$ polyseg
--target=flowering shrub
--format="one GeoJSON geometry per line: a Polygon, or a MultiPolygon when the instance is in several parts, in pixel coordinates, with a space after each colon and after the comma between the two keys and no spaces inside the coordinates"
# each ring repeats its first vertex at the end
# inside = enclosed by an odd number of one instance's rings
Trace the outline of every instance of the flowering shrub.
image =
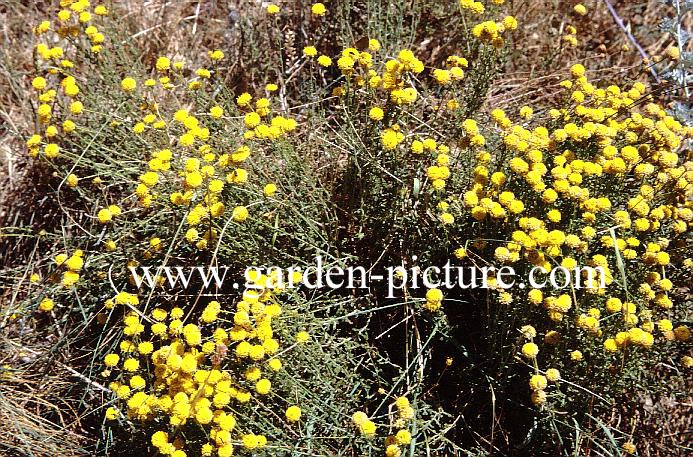
{"type": "MultiPolygon", "coordinates": [[[[549,455],[557,449],[613,454],[636,452],[637,429],[606,423],[615,403],[626,395],[660,392],[654,368],[681,379],[691,366],[688,286],[691,276],[690,229],[693,224],[693,166],[689,146],[693,130],[668,112],[665,91],[640,80],[594,80],[587,62],[565,64],[558,94],[550,100],[502,109],[483,102],[521,25],[503,0],[434,2],[437,14],[459,24],[464,43],[446,53],[427,53],[402,41],[387,27],[337,49],[327,34],[326,21],[345,13],[333,4],[268,4],[254,12],[257,29],[241,32],[268,34],[258,65],[275,70],[236,86],[226,77],[233,65],[226,49],[213,48],[199,55],[157,55],[145,63],[112,16],[119,6],[92,5],[88,0],[62,0],[57,15],[34,26],[35,65],[31,80],[36,123],[24,140],[31,166],[44,171],[62,220],[39,234],[44,254],[25,267],[30,276],[19,281],[24,304],[11,309],[13,320],[28,310],[48,328],[62,321],[77,329],[92,361],[85,376],[104,393],[89,406],[98,418],[96,451],[170,455],[458,455],[500,451],[549,455]],[[151,290],[137,285],[128,267],[224,265],[240,278],[247,266],[274,265],[309,267],[318,254],[330,265],[397,266],[413,271],[429,265],[496,267],[487,289],[406,288],[394,299],[377,283],[367,290],[287,288],[282,273],[255,274],[247,285],[212,290],[195,283],[179,294],[168,291],[160,274],[151,290]],[[510,265],[522,278],[541,268],[535,279],[545,285],[552,268],[578,272],[574,283],[560,290],[524,283],[505,289],[498,269],[510,265]],[[275,34],[296,15],[314,26],[285,49],[275,34]],[[502,445],[492,440],[496,425],[507,435],[502,445]],[[602,272],[604,282],[578,284],[602,272]]],[[[578,46],[577,29],[569,24],[560,46],[578,46]]],[[[661,64],[679,61],[681,54],[673,47],[661,64]]],[[[571,17],[586,16],[586,6],[569,7],[571,17]]]]}

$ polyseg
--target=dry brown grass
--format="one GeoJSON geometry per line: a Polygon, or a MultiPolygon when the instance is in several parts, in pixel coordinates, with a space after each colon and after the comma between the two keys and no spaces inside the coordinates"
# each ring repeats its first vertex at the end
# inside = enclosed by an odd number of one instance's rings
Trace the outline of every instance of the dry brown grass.
{"type": "Polygon", "coordinates": [[[74,380],[69,371],[55,367],[55,363],[44,359],[45,349],[34,343],[31,348],[20,345],[17,335],[10,335],[10,338],[3,339],[1,347],[3,353],[2,364],[8,368],[3,370],[0,385],[0,447],[6,455],[55,455],[66,456],[87,454],[81,445],[87,441],[80,431],[78,420],[80,415],[66,399],[61,395],[74,380]]]}

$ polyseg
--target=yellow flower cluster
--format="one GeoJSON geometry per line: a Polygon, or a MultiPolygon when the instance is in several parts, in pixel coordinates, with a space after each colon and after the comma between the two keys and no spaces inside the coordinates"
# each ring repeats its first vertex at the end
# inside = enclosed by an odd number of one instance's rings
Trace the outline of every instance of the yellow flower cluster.
{"type": "Polygon", "coordinates": [[[454,55],[447,57],[446,62],[448,69],[435,69],[432,74],[434,78],[439,85],[444,86],[463,79],[464,77],[464,71],[468,66],[468,62],[465,58],[454,55]]]}
{"type": "MultiPolygon", "coordinates": [[[[386,437],[385,442],[385,455],[388,457],[401,457],[404,447],[410,444],[412,440],[412,435],[406,427],[408,422],[414,419],[415,413],[407,397],[401,396],[396,399],[394,403],[396,413],[392,419],[392,423],[395,429],[399,429],[397,432],[386,437]]],[[[377,425],[370,419],[366,413],[359,411],[352,415],[352,421],[361,434],[367,437],[374,437],[377,431],[377,425]]]]}
{"type": "MultiPolygon", "coordinates": [[[[380,73],[373,69],[374,63],[372,54],[366,51],[359,51],[354,48],[346,48],[336,63],[344,75],[352,78],[357,87],[367,86],[373,90],[378,90],[386,92],[390,101],[397,105],[409,105],[417,101],[418,93],[414,87],[409,83],[408,74],[420,74],[424,69],[424,65],[411,51],[406,49],[399,52],[396,59],[391,59],[385,62],[383,72],[380,73]]],[[[369,42],[369,50],[376,51],[380,48],[380,43],[372,38],[369,42]]],[[[346,91],[346,87],[341,86],[335,89],[335,95],[343,95],[346,91]]],[[[460,80],[464,75],[457,70],[455,74],[460,80]]],[[[375,114],[372,118],[376,120],[382,119],[382,115],[375,114]]],[[[449,74],[448,79],[453,78],[449,74]]]]}
{"type": "Polygon", "coordinates": [[[48,159],[55,159],[61,155],[60,137],[73,134],[77,127],[76,118],[83,113],[84,105],[79,99],[81,90],[75,76],[77,68],[74,60],[80,56],[79,51],[73,44],[75,38],[84,35],[92,44],[90,49],[93,54],[101,51],[105,37],[92,23],[93,15],[104,16],[109,12],[104,6],[98,5],[91,10],[89,0],[61,1],[61,9],[53,23],[47,19],[34,27],[34,34],[44,39],[35,46],[35,52],[38,57],[38,75],[32,79],[31,84],[37,95],[37,130],[27,139],[26,144],[29,155],[35,158],[41,154],[48,159]],[[59,40],[47,36],[52,29],[59,40]],[[55,45],[57,41],[65,46],[55,45]]]}
{"type": "Polygon", "coordinates": [[[525,325],[520,330],[523,337],[530,340],[522,345],[521,352],[524,357],[533,363],[535,372],[529,379],[529,387],[532,392],[531,397],[532,402],[536,405],[541,405],[545,403],[547,399],[546,389],[549,382],[556,383],[560,380],[561,376],[559,370],[552,368],[547,369],[545,373],[540,373],[537,364],[536,359],[539,352],[538,346],[533,342],[537,334],[536,329],[530,325],[525,325]]]}
{"type": "MultiPolygon", "coordinates": [[[[83,269],[85,264],[84,253],[81,249],[77,249],[70,255],[65,253],[61,253],[54,256],[53,260],[57,269],[48,277],[48,281],[52,283],[59,284],[64,288],[71,288],[76,285],[80,278],[80,274],[83,269]]],[[[38,310],[44,312],[51,312],[56,306],[55,299],[45,295],[38,304],[38,310]]],[[[38,283],[41,279],[40,275],[34,272],[29,279],[31,283],[38,283]]]]}
{"type": "MultiPolygon", "coordinates": [[[[261,98],[253,102],[253,97],[245,92],[236,98],[238,109],[246,112],[242,121],[246,129],[243,133],[243,143],[231,152],[218,151],[214,145],[220,143],[215,136],[218,129],[212,124],[224,116],[224,108],[214,105],[198,113],[193,113],[190,108],[179,108],[167,116],[163,112],[154,90],[158,83],[164,91],[170,91],[181,85],[192,91],[202,88],[202,84],[193,84],[212,77],[208,70],[198,68],[195,78],[187,83],[182,71],[185,67],[182,61],[173,62],[163,55],[156,60],[156,71],[163,75],[157,80],[149,79],[144,82],[147,109],[141,120],[135,123],[132,131],[139,135],[159,137],[167,142],[168,135],[175,132],[178,137],[178,144],[169,148],[154,150],[151,154],[147,171],[141,174],[135,191],[141,207],[148,208],[160,199],[161,191],[168,192],[167,199],[173,206],[187,208],[186,220],[189,226],[185,234],[186,240],[200,249],[206,249],[218,236],[210,221],[226,213],[227,205],[222,195],[226,185],[242,186],[249,180],[249,172],[241,165],[251,156],[252,148],[266,141],[278,140],[296,129],[298,123],[293,119],[273,113],[270,98],[261,98]],[[210,118],[210,126],[203,124],[205,117],[210,118]],[[180,189],[170,191],[172,184],[180,189]]],[[[237,222],[244,222],[250,214],[246,206],[239,205],[232,207],[232,219],[237,222]]],[[[122,89],[135,95],[137,84],[136,79],[128,77],[122,81],[122,89]]],[[[224,59],[223,52],[216,50],[208,54],[213,63],[224,59]]]]}
{"type": "Polygon", "coordinates": [[[374,436],[377,430],[376,424],[371,420],[369,418],[367,414],[358,410],[357,412],[352,415],[352,420],[355,425],[358,429],[361,434],[365,436],[370,437],[374,436]]]}
{"type": "MultiPolygon", "coordinates": [[[[220,302],[210,301],[200,315],[198,324],[186,323],[189,318],[183,309],[177,307],[168,311],[160,307],[154,308],[147,317],[139,311],[126,313],[123,320],[126,339],[120,343],[120,354],[112,353],[105,356],[104,363],[108,369],[104,374],[111,376],[111,370],[118,370],[118,380],[111,382],[110,387],[124,405],[129,418],[140,421],[152,421],[165,417],[172,431],[160,430],[151,436],[152,445],[163,455],[184,456],[184,443],[181,438],[172,439],[172,432],[189,422],[196,423],[208,430],[210,441],[203,446],[203,456],[215,449],[218,456],[232,456],[234,446],[238,441],[248,450],[263,448],[268,443],[265,435],[236,431],[238,409],[262,400],[272,389],[271,374],[281,370],[282,364],[278,356],[280,344],[274,337],[273,323],[283,310],[277,299],[277,276],[256,275],[236,305],[232,327],[226,329],[219,317],[224,311],[220,302]]],[[[136,296],[122,291],[112,302],[132,305],[134,310],[140,303],[136,296]]],[[[294,405],[285,410],[288,422],[297,422],[301,415],[300,407],[294,405]]],[[[107,418],[116,419],[122,415],[116,407],[107,412],[107,418]]]]}
{"type": "Polygon", "coordinates": [[[504,45],[505,41],[503,34],[507,32],[511,32],[517,29],[518,23],[516,19],[512,16],[506,16],[501,22],[489,21],[485,21],[476,25],[472,30],[472,34],[477,38],[483,41],[492,44],[496,49],[500,48],[504,45]]]}
{"type": "MultiPolygon", "coordinates": [[[[490,154],[478,152],[472,188],[463,194],[463,203],[472,218],[489,224],[502,220],[510,229],[511,240],[493,251],[494,258],[501,264],[517,263],[544,268],[548,272],[555,263],[570,270],[583,265],[582,279],[597,278],[598,269],[604,272],[604,284],[586,288],[587,295],[576,297],[581,303],[592,302],[586,311],[574,316],[574,328],[589,337],[602,339],[606,352],[615,352],[629,345],[648,349],[656,343],[655,330],[656,314],[671,309],[673,304],[668,295],[674,285],[665,275],[672,258],[667,251],[671,238],[688,231],[693,221],[693,163],[682,161],[676,150],[692,132],[673,118],[660,106],[648,100],[646,87],[639,82],[626,89],[615,85],[600,89],[588,82],[583,65],[577,64],[570,68],[572,78],[562,81],[570,106],[550,111],[551,122],[530,129],[520,123],[513,123],[503,111],[495,109],[490,116],[501,133],[504,147],[510,154],[507,166],[513,175],[510,180],[502,163],[493,172],[490,154]],[[637,262],[644,268],[645,281],[639,285],[639,295],[623,302],[616,296],[608,296],[606,287],[614,283],[614,269],[619,261],[614,252],[623,260],[637,262]],[[614,183],[623,181],[627,175],[638,180],[632,191],[611,192],[614,183]],[[543,217],[523,215],[530,207],[536,216],[536,208],[545,208],[543,217]],[[609,319],[604,326],[602,312],[621,315],[619,320],[609,319]],[[664,193],[675,196],[664,200],[656,197],[664,193]],[[564,220],[565,213],[578,216],[564,220]]],[[[551,321],[561,322],[576,305],[570,295],[545,296],[540,289],[531,289],[526,296],[529,304],[543,304],[551,321]]],[[[688,339],[689,330],[684,326],[672,331],[671,321],[659,319],[664,341],[688,339]]],[[[534,402],[540,404],[546,400],[542,380],[538,377],[531,382],[534,402]]],[[[534,342],[522,346],[522,355],[534,361],[540,351],[534,342]]],[[[581,361],[581,351],[572,351],[571,360],[581,361]]],[[[467,134],[474,133],[473,123],[465,121],[467,134]]],[[[532,115],[525,109],[524,119],[532,115]]]]}
{"type": "Polygon", "coordinates": [[[571,47],[575,47],[578,45],[577,32],[576,27],[572,25],[568,25],[565,29],[566,34],[562,36],[562,41],[571,47]]]}
{"type": "Polygon", "coordinates": [[[108,207],[100,209],[97,214],[97,218],[101,224],[106,224],[112,221],[114,216],[118,216],[122,214],[121,208],[117,205],[109,205],[108,207]]]}
{"type": "Polygon", "coordinates": [[[60,283],[65,287],[71,287],[76,284],[80,277],[80,272],[83,268],[84,264],[83,254],[84,256],[83,250],[76,250],[73,254],[69,256],[63,253],[56,255],[54,259],[56,265],[63,268],[60,283]]]}
{"type": "Polygon", "coordinates": [[[468,10],[476,14],[481,14],[485,12],[485,7],[483,3],[479,1],[471,0],[460,0],[459,5],[464,10],[468,10]]]}
{"type": "MultiPolygon", "coordinates": [[[[353,87],[349,85],[340,87],[340,95],[346,94],[346,89],[358,90],[366,85],[370,90],[368,99],[378,104],[368,109],[368,118],[376,122],[381,122],[388,116],[398,116],[401,110],[419,101],[419,93],[411,81],[424,70],[423,63],[408,49],[401,50],[395,59],[390,59],[384,62],[382,74],[372,68],[375,64],[370,54],[365,55],[352,48],[343,50],[341,67],[348,80],[356,83],[353,87]],[[359,63],[364,67],[358,72],[359,63]]],[[[451,161],[450,147],[445,144],[440,144],[432,137],[415,134],[411,136],[410,150],[429,164],[425,170],[425,176],[435,190],[442,191],[451,175],[449,166],[451,161]],[[431,165],[428,159],[434,159],[431,165]]],[[[446,97],[445,107],[454,111],[460,105],[454,97],[455,83],[464,79],[464,71],[469,64],[466,58],[451,54],[446,60],[446,69],[436,68],[430,74],[430,79],[437,85],[445,88],[441,93],[443,102],[446,97]]],[[[380,144],[386,151],[396,151],[407,137],[399,123],[392,123],[380,131],[380,144]]],[[[468,141],[475,145],[485,145],[485,139],[479,132],[474,121],[469,120],[465,123],[473,133],[469,137],[468,141]]],[[[454,223],[454,216],[448,211],[446,202],[439,202],[441,224],[449,225],[454,223]]],[[[371,49],[380,47],[378,42],[371,44],[371,49]]]]}
{"type": "Polygon", "coordinates": [[[405,447],[411,443],[412,439],[412,435],[406,427],[407,423],[414,419],[415,413],[407,397],[401,396],[396,399],[394,404],[397,412],[394,421],[394,427],[399,430],[394,434],[388,436],[385,441],[385,453],[386,457],[400,457],[406,449],[405,447]]]}

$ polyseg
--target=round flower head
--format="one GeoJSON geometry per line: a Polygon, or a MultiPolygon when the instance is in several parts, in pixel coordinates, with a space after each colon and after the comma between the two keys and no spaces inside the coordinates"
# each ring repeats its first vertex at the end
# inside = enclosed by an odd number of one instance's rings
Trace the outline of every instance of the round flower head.
{"type": "Polygon", "coordinates": [[[297,406],[291,406],[286,410],[285,414],[286,418],[291,422],[297,422],[300,418],[302,413],[300,408],[297,406]]]}
{"type": "Polygon", "coordinates": [[[321,16],[325,15],[326,11],[326,6],[322,3],[316,3],[311,6],[311,13],[316,16],[321,16]]]}
{"type": "Polygon", "coordinates": [[[539,352],[539,350],[536,344],[529,342],[523,345],[521,349],[521,352],[524,357],[528,359],[532,359],[536,357],[539,352]]]}
{"type": "Polygon", "coordinates": [[[129,77],[125,77],[121,82],[121,88],[126,92],[131,92],[135,90],[137,86],[137,83],[133,78],[129,77]]]}

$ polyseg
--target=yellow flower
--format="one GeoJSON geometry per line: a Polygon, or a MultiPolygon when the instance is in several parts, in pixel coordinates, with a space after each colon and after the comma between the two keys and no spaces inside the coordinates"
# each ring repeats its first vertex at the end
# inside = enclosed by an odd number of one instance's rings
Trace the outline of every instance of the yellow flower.
{"type": "Polygon", "coordinates": [[[145,341],[138,344],[138,351],[140,354],[147,355],[153,352],[153,345],[151,342],[145,341]]]}
{"type": "Polygon", "coordinates": [[[54,143],[50,143],[45,146],[44,151],[45,154],[47,158],[56,158],[59,154],[60,149],[58,145],[54,143]]]}
{"type": "Polygon", "coordinates": [[[537,304],[541,303],[543,299],[543,294],[541,290],[537,289],[532,289],[532,290],[528,292],[528,299],[530,303],[537,304]]]}
{"type": "Polygon", "coordinates": [[[553,209],[554,210],[550,210],[547,214],[547,217],[550,221],[555,223],[560,222],[561,218],[561,214],[560,211],[553,209]]]}
{"type": "Polygon", "coordinates": [[[411,443],[412,438],[411,433],[407,430],[400,430],[396,433],[395,438],[396,440],[399,445],[407,445],[411,443]]]}
{"type": "Polygon", "coordinates": [[[123,369],[130,372],[136,372],[139,367],[139,362],[137,359],[131,358],[127,358],[123,363],[123,369]]]}
{"type": "Polygon", "coordinates": [[[215,51],[210,51],[209,50],[208,55],[212,61],[219,61],[223,59],[224,59],[225,55],[224,54],[221,50],[213,50],[215,51]]]}
{"type": "Polygon", "coordinates": [[[401,457],[402,453],[401,447],[397,444],[391,444],[386,446],[385,452],[385,456],[388,457],[401,457]]]}
{"type": "Polygon", "coordinates": [[[268,361],[268,366],[274,371],[279,371],[282,367],[282,362],[278,359],[272,359],[268,361]]]}
{"type": "Polygon", "coordinates": [[[461,8],[470,10],[476,14],[482,14],[485,10],[484,4],[478,1],[470,0],[459,0],[459,4],[461,8]]]}
{"type": "Polygon", "coordinates": [[[276,192],[277,191],[277,187],[274,183],[269,183],[263,187],[263,194],[268,197],[272,197],[276,192]]]}
{"type": "Polygon", "coordinates": [[[170,59],[168,57],[162,56],[158,58],[157,59],[155,65],[156,69],[160,72],[164,72],[170,69],[171,63],[170,59]]]}
{"type": "Polygon", "coordinates": [[[668,253],[661,251],[656,254],[656,262],[658,265],[665,266],[669,264],[670,262],[670,257],[668,253]]]}
{"type": "Polygon", "coordinates": [[[46,297],[40,302],[39,307],[40,310],[45,312],[49,312],[54,309],[55,304],[53,300],[49,298],[46,297]]]}
{"type": "Polygon", "coordinates": [[[524,357],[528,359],[534,359],[537,355],[539,351],[538,347],[535,343],[528,342],[523,345],[521,349],[521,352],[524,357]]]}
{"type": "Polygon", "coordinates": [[[404,137],[402,133],[397,131],[392,128],[388,128],[381,133],[381,142],[384,148],[388,150],[394,150],[403,139],[404,137]]]}
{"type": "Polygon", "coordinates": [[[443,224],[445,225],[449,225],[454,223],[455,219],[453,215],[447,212],[445,212],[440,215],[440,219],[443,224]]]}
{"type": "Polygon", "coordinates": [[[373,421],[369,420],[365,420],[359,427],[360,430],[363,435],[368,436],[374,436],[376,431],[377,427],[373,421]]]}
{"type": "Polygon", "coordinates": [[[305,46],[303,50],[303,54],[308,57],[313,57],[317,55],[317,49],[313,46],[305,46]]]}
{"type": "Polygon", "coordinates": [[[430,302],[440,302],[442,301],[444,297],[443,292],[439,289],[437,288],[433,288],[426,291],[426,300],[430,302]]]}
{"type": "Polygon", "coordinates": [[[681,363],[684,368],[689,368],[693,367],[693,358],[689,356],[683,356],[681,360],[681,363]]]}
{"type": "Polygon", "coordinates": [[[587,10],[585,6],[582,4],[578,4],[573,7],[574,12],[581,16],[585,16],[587,14],[587,10]]]}
{"type": "Polygon", "coordinates": [[[301,331],[296,334],[295,339],[296,337],[296,342],[300,344],[304,344],[309,341],[310,337],[309,333],[305,331],[301,331]]]}
{"type": "Polygon", "coordinates": [[[617,352],[619,348],[618,347],[616,340],[612,338],[609,338],[605,340],[603,344],[604,348],[607,352],[617,352]]]}
{"type": "Polygon", "coordinates": [[[520,110],[520,116],[524,119],[531,119],[533,112],[532,108],[528,106],[522,106],[520,110]]]}
{"type": "Polygon", "coordinates": [[[297,406],[291,406],[286,410],[285,415],[288,421],[293,422],[295,422],[299,420],[301,416],[301,409],[297,406]]]}
{"type": "Polygon", "coordinates": [[[232,214],[232,219],[237,222],[241,222],[245,221],[248,217],[249,216],[249,212],[247,208],[243,206],[238,206],[233,209],[232,214]]]}
{"type": "Polygon", "coordinates": [[[629,454],[633,454],[635,453],[637,449],[635,445],[631,442],[627,442],[622,445],[622,449],[624,453],[629,454]]]}
{"type": "Polygon", "coordinates": [[[266,12],[271,15],[274,15],[279,13],[280,11],[280,7],[274,4],[269,4],[266,8],[266,12]]]}
{"type": "Polygon", "coordinates": [[[316,3],[312,5],[311,10],[312,14],[318,16],[323,16],[326,12],[326,8],[324,4],[322,3],[316,3]]]}
{"type": "Polygon", "coordinates": [[[249,93],[245,92],[243,93],[237,97],[236,102],[240,107],[245,107],[249,105],[252,99],[252,97],[249,93]]]}
{"type": "Polygon", "coordinates": [[[666,49],[665,54],[668,57],[672,60],[677,61],[680,59],[680,49],[677,47],[672,46],[666,49]]]}
{"type": "Polygon", "coordinates": [[[579,78],[585,75],[585,67],[581,64],[573,64],[575,65],[571,66],[570,71],[573,77],[575,78],[579,78]]]}
{"type": "Polygon", "coordinates": [[[255,387],[257,392],[262,395],[265,395],[269,393],[271,389],[271,382],[267,379],[262,378],[264,379],[261,379],[257,382],[255,387]]]}
{"type": "Polygon", "coordinates": [[[210,116],[215,119],[218,119],[222,117],[224,113],[224,109],[219,106],[215,106],[210,109],[210,116]]]}
{"type": "Polygon", "coordinates": [[[39,76],[32,79],[32,87],[37,90],[41,91],[44,90],[47,85],[47,81],[42,77],[39,76]]]}
{"type": "Polygon", "coordinates": [[[547,397],[545,391],[541,390],[536,390],[532,392],[531,399],[533,403],[534,404],[538,406],[544,404],[546,401],[547,397]]]}
{"type": "Polygon", "coordinates": [[[253,128],[260,124],[261,120],[261,118],[258,113],[254,112],[249,112],[251,113],[246,114],[244,118],[244,122],[245,126],[249,128],[253,128]]]}
{"type": "Polygon", "coordinates": [[[560,378],[560,371],[554,368],[550,368],[546,370],[546,378],[551,382],[555,382],[559,380],[560,378]]]}
{"type": "Polygon", "coordinates": [[[127,92],[131,92],[135,90],[136,89],[137,83],[134,79],[130,77],[125,77],[121,82],[121,87],[123,91],[127,92]]]}
{"type": "Polygon", "coordinates": [[[531,376],[529,383],[530,388],[535,391],[542,390],[546,388],[547,386],[547,378],[544,376],[540,374],[536,374],[531,376]]]}
{"type": "Polygon", "coordinates": [[[140,376],[136,375],[131,378],[130,379],[129,383],[131,388],[135,390],[143,389],[146,385],[146,381],[140,376]]]}
{"type": "Polygon", "coordinates": [[[321,55],[317,60],[318,64],[323,67],[328,67],[332,64],[332,60],[330,57],[323,55],[321,55]]]}
{"type": "MultiPolygon", "coordinates": [[[[406,397],[402,396],[403,397],[399,397],[395,400],[395,404],[397,408],[401,410],[406,408],[410,406],[410,402],[409,401],[406,397]]],[[[355,418],[353,422],[356,422],[355,418]]]]}
{"type": "Polygon", "coordinates": [[[105,414],[105,418],[108,420],[113,420],[117,419],[120,415],[120,413],[116,408],[112,407],[108,407],[105,414]]]}
{"type": "Polygon", "coordinates": [[[79,271],[82,269],[84,262],[81,256],[73,255],[65,261],[65,264],[68,269],[74,271],[79,271]]]}
{"type": "Polygon", "coordinates": [[[113,214],[106,208],[99,210],[97,214],[97,217],[100,223],[105,224],[111,221],[113,216],[113,214]]]}
{"type": "Polygon", "coordinates": [[[451,76],[450,71],[442,69],[435,69],[433,72],[433,76],[437,83],[442,86],[448,84],[451,80],[451,76]]]}
{"type": "MultiPolygon", "coordinates": [[[[503,19],[502,23],[506,30],[511,31],[512,31],[516,30],[518,26],[518,22],[516,18],[512,16],[507,16],[503,19]]],[[[493,1],[497,3],[497,0],[493,1]]]]}
{"type": "Polygon", "coordinates": [[[348,71],[352,70],[356,62],[350,57],[346,55],[340,57],[337,62],[338,67],[343,71],[348,71]]]}
{"type": "Polygon", "coordinates": [[[76,129],[76,123],[69,119],[63,121],[62,126],[63,132],[68,134],[72,132],[76,129]]]}
{"type": "Polygon", "coordinates": [[[536,330],[533,326],[529,325],[524,325],[524,326],[520,328],[520,333],[526,338],[535,338],[537,335],[536,330]]]}
{"type": "Polygon", "coordinates": [[[51,27],[50,21],[44,20],[35,27],[34,32],[37,36],[44,33],[50,30],[50,25],[51,27]]]}
{"type": "Polygon", "coordinates": [[[83,106],[82,102],[78,101],[75,101],[70,104],[70,109],[71,113],[76,114],[81,114],[83,110],[83,106]]]}
{"type": "Polygon", "coordinates": [[[374,107],[370,109],[369,114],[370,119],[374,120],[375,121],[379,121],[383,119],[384,117],[384,112],[381,108],[377,107],[374,107]]]}

